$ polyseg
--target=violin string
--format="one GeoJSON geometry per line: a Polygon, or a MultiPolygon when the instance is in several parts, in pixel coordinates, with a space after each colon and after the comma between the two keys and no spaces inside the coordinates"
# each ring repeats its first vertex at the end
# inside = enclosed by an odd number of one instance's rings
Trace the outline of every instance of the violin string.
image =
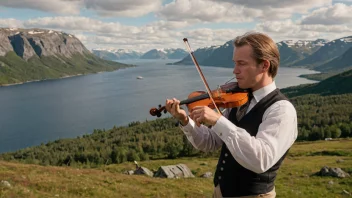
{"type": "Polygon", "coordinates": [[[234,77],[232,78],[226,82],[224,83],[226,84],[230,82],[232,80],[236,78],[234,77]]]}

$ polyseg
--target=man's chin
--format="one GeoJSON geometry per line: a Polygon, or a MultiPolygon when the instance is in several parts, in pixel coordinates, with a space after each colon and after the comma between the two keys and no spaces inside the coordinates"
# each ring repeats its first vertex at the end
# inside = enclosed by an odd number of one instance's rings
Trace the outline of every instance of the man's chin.
{"type": "Polygon", "coordinates": [[[247,87],[239,82],[238,83],[238,87],[242,89],[247,89],[247,87]]]}

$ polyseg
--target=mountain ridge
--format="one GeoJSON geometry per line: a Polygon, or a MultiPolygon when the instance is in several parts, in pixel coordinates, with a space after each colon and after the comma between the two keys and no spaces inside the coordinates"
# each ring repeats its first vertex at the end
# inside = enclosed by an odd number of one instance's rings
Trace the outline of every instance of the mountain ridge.
{"type": "Polygon", "coordinates": [[[78,38],[73,35],[68,33],[50,30],[34,28],[30,29],[4,28],[0,28],[0,86],[15,84],[40,80],[53,79],[104,71],[111,71],[122,68],[130,67],[130,65],[104,60],[99,58],[90,52],[81,42],[78,38]]]}
{"type": "MultiPolygon", "coordinates": [[[[308,40],[299,40],[295,42],[291,40],[286,40],[276,43],[280,53],[280,65],[288,67],[302,67],[317,70],[323,72],[335,71],[337,67],[341,71],[345,71],[347,66],[343,65],[333,67],[320,67],[321,65],[326,64],[336,58],[343,55],[352,45],[352,36],[346,37],[330,41],[324,39],[308,40]]],[[[232,59],[233,53],[233,40],[230,40],[222,45],[208,48],[200,48],[194,51],[194,55],[200,65],[206,66],[225,67],[233,67],[232,59]]],[[[171,63],[169,65],[192,65],[193,63],[189,55],[177,62],[171,63]]]]}

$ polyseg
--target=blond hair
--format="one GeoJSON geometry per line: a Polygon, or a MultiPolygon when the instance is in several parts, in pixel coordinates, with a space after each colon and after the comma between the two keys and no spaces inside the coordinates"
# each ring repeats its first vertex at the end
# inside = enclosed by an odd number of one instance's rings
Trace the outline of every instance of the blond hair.
{"type": "Polygon", "coordinates": [[[267,60],[270,62],[270,66],[268,70],[268,73],[273,79],[276,75],[278,70],[280,58],[280,56],[278,48],[275,42],[268,36],[262,33],[256,32],[249,32],[241,36],[236,37],[234,41],[235,48],[236,47],[240,47],[246,45],[247,45],[251,46],[253,50],[253,55],[252,53],[253,58],[255,58],[257,63],[259,64],[265,60],[267,60]]]}

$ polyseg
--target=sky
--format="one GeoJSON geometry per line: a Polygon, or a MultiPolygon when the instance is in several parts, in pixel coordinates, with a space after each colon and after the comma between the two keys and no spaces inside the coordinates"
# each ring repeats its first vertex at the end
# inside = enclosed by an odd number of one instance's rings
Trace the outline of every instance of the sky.
{"type": "Polygon", "coordinates": [[[352,0],[208,0],[0,0],[0,27],[21,28],[40,28],[61,31],[75,35],[89,50],[98,48],[111,49],[126,49],[144,52],[152,49],[171,48],[186,48],[182,39],[187,37],[192,50],[208,46],[221,45],[230,40],[249,31],[263,32],[273,38],[276,43],[285,40],[306,40],[325,39],[332,40],[352,35],[352,0]]]}

